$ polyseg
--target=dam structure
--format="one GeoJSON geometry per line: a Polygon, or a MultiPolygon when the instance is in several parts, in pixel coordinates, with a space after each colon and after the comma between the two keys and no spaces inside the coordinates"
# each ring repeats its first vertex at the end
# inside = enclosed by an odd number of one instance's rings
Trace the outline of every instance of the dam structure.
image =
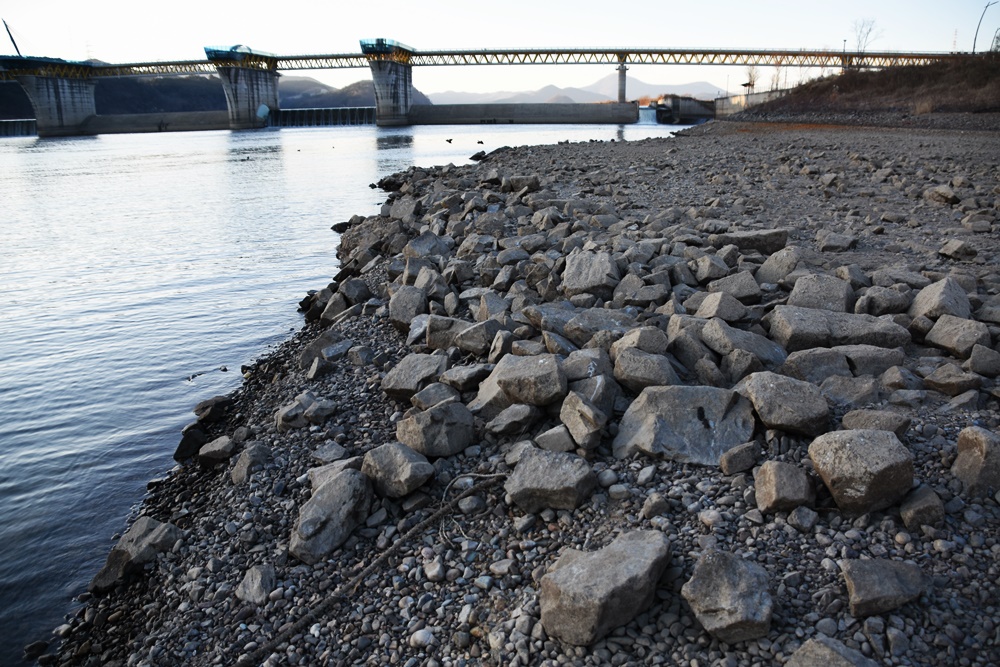
{"type": "Polygon", "coordinates": [[[46,57],[0,56],[0,81],[16,81],[25,91],[34,109],[37,134],[42,137],[83,135],[117,131],[142,131],[143,119],[133,117],[128,125],[97,115],[94,94],[96,80],[104,77],[218,74],[223,85],[228,109],[227,120],[184,114],[178,122],[159,120],[146,130],[190,130],[226,127],[236,130],[260,128],[272,125],[280,110],[277,93],[280,72],[367,67],[371,72],[376,97],[375,122],[382,127],[418,124],[511,123],[635,123],[638,119],[638,105],[626,101],[626,70],[634,64],[879,68],[925,64],[970,56],[956,53],[855,52],[828,50],[664,49],[624,48],[566,49],[504,49],[420,51],[386,38],[360,40],[361,53],[284,56],[258,51],[242,45],[205,48],[206,60],[112,64],[68,61],[46,57]],[[418,66],[553,65],[583,65],[612,65],[619,73],[618,101],[605,104],[413,105],[412,68],[418,66]]]}

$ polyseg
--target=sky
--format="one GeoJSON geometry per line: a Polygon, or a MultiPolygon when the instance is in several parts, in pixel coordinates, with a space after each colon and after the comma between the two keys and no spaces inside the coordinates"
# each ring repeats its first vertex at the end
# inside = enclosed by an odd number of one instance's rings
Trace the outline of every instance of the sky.
{"type": "MultiPolygon", "coordinates": [[[[718,0],[708,3],[633,0],[622,5],[604,0],[506,0],[499,2],[444,0],[313,1],[283,2],[246,0],[237,3],[185,0],[140,3],[133,0],[0,0],[0,17],[8,23],[22,54],[76,60],[95,59],[116,63],[205,59],[204,47],[241,45],[280,55],[359,53],[359,39],[381,37],[396,40],[417,50],[562,47],[842,49],[855,47],[857,22],[871,20],[875,27],[868,51],[972,51],[975,31],[988,0],[845,0],[818,2],[811,0],[718,0]]],[[[614,72],[614,67],[603,65],[414,67],[413,86],[425,93],[448,91],[481,92],[535,90],[551,83],[561,87],[586,86],[614,72]]],[[[632,67],[628,75],[656,85],[706,81],[720,89],[735,93],[746,76],[746,67],[645,65],[632,67]]],[[[364,69],[298,72],[337,87],[371,77],[364,69]]],[[[1000,4],[986,10],[975,46],[979,52],[989,48],[1000,26],[1000,4]]],[[[789,85],[822,73],[788,68],[781,74],[789,85]]],[[[0,33],[0,55],[16,53],[6,34],[0,33]]],[[[758,89],[774,75],[765,68],[759,74],[758,89]]]]}

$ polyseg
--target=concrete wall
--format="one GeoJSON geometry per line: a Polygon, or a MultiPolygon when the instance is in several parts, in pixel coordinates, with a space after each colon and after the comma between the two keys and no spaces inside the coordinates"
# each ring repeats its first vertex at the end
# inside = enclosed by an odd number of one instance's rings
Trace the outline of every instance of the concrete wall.
{"type": "Polygon", "coordinates": [[[380,126],[403,126],[408,124],[408,114],[411,108],[412,100],[412,66],[408,64],[389,61],[381,61],[373,60],[368,63],[372,73],[374,90],[376,99],[377,118],[376,122],[380,126]]]}
{"type": "Polygon", "coordinates": [[[274,71],[237,67],[217,67],[226,97],[231,129],[251,129],[265,126],[266,120],[258,117],[257,113],[259,106],[264,105],[270,110],[278,109],[278,73],[274,71]]]}
{"type": "Polygon", "coordinates": [[[83,134],[143,133],[148,132],[217,130],[230,128],[229,111],[205,111],[203,112],[180,112],[172,113],[93,116],[87,119],[82,126],[83,134]]]}
{"type": "Polygon", "coordinates": [[[782,97],[788,93],[788,90],[778,90],[744,95],[737,95],[728,97],[718,98],[715,101],[715,110],[717,119],[732,115],[755,105],[770,101],[782,97]]]}
{"type": "Polygon", "coordinates": [[[17,76],[19,82],[30,100],[36,115],[36,128],[39,136],[71,136],[81,134],[80,127],[85,120],[96,113],[94,92],[95,84],[91,80],[35,76],[17,76]]]}
{"type": "Polygon", "coordinates": [[[638,106],[633,103],[620,104],[609,103],[605,104],[479,104],[457,105],[415,105],[410,108],[409,123],[415,125],[454,124],[630,124],[638,121],[638,106]]]}

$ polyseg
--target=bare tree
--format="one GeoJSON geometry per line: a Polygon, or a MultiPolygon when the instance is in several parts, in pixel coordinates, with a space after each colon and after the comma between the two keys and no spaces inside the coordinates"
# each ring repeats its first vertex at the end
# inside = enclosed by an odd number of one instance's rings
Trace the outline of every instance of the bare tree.
{"type": "MultiPolygon", "coordinates": [[[[782,85],[781,82],[781,78],[783,70],[783,64],[779,59],[774,66],[774,71],[771,80],[771,84],[770,88],[772,92],[781,89],[782,85]]],[[[787,72],[785,72],[786,80],[787,82],[787,72]]]]}
{"type": "Polygon", "coordinates": [[[856,21],[852,24],[855,40],[855,50],[857,54],[862,55],[865,53],[872,42],[881,36],[881,31],[876,29],[876,23],[874,19],[868,18],[856,21]]]}
{"type": "Polygon", "coordinates": [[[752,94],[754,91],[756,83],[759,77],[759,72],[756,65],[749,65],[746,69],[747,82],[743,84],[747,94],[752,94]]]}

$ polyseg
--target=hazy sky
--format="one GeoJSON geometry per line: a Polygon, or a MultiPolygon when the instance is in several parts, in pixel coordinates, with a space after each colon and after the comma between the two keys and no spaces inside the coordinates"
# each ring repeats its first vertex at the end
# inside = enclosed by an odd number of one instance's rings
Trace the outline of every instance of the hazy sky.
{"type": "MultiPolygon", "coordinates": [[[[417,50],[554,47],[747,48],[838,49],[854,47],[856,21],[872,18],[877,33],[868,50],[931,51],[968,51],[987,0],[843,0],[820,2],[809,0],[715,0],[711,2],[572,0],[506,0],[499,2],[444,0],[313,2],[170,0],[155,3],[132,0],[20,0],[0,3],[0,18],[7,20],[23,54],[78,60],[94,58],[113,63],[204,59],[204,46],[244,44],[258,50],[284,55],[359,52],[360,38],[386,37],[409,45],[417,50]]],[[[533,90],[551,82],[562,87],[587,85],[614,72],[613,66],[414,67],[413,85],[427,93],[455,90],[475,92],[533,90]]],[[[745,68],[710,66],[635,66],[628,74],[649,83],[670,84],[707,80],[720,89],[736,89],[744,78],[745,68]]],[[[1000,25],[999,4],[987,10],[978,36],[977,51],[988,49],[1000,25]]],[[[370,76],[365,69],[303,73],[339,87],[370,76]]],[[[15,53],[5,33],[0,33],[0,54],[15,53]]],[[[793,84],[800,74],[794,69],[786,77],[793,84]]],[[[765,83],[773,74],[765,69],[759,79],[765,83]]]]}

